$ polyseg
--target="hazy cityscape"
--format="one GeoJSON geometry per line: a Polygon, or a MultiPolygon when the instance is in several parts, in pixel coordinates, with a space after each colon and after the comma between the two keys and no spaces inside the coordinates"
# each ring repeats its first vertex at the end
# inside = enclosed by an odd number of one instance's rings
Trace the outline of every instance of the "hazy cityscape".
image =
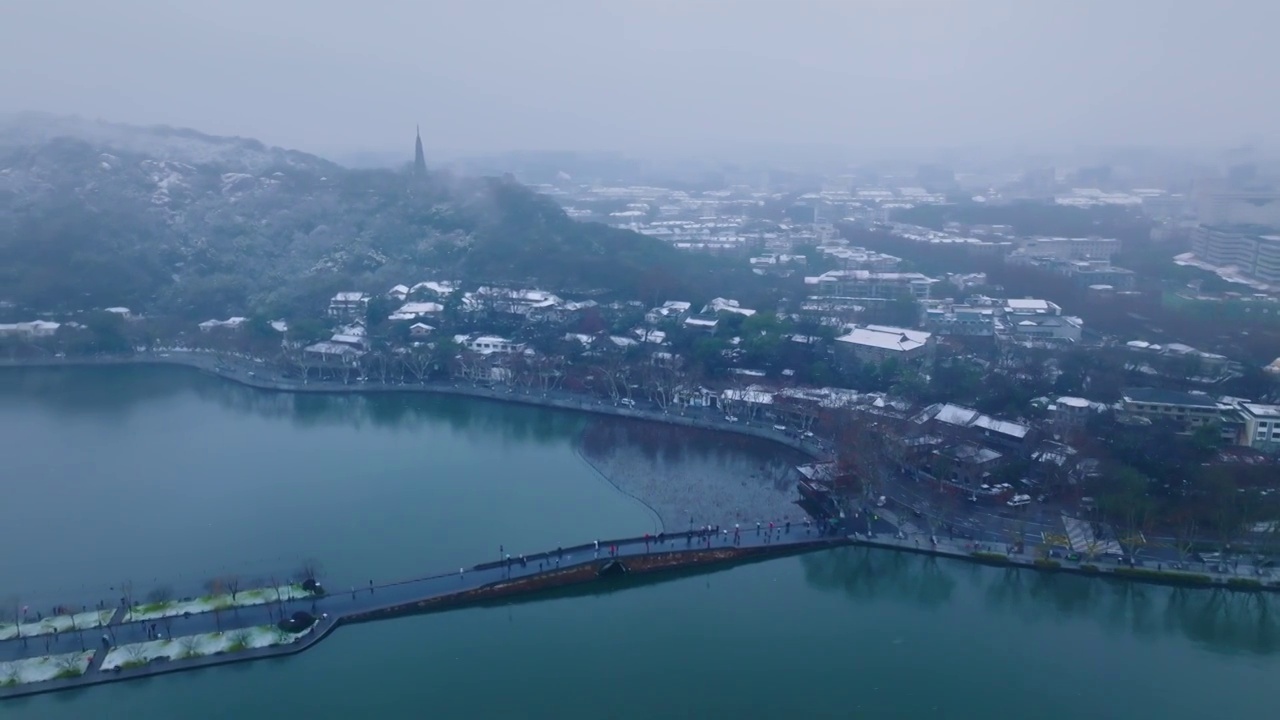
{"type": "Polygon", "coordinates": [[[1153,716],[1264,713],[1268,677],[1280,664],[1280,232],[1280,111],[1261,49],[1278,10],[1251,3],[1164,10],[1084,2],[1062,7],[977,1],[961,3],[750,3],[380,4],[371,9],[238,2],[160,9],[132,1],[68,15],[49,5],[19,4],[0,36],[10,63],[44,70],[0,79],[0,424],[9,452],[3,482],[11,519],[0,527],[0,702],[12,717],[268,717],[521,717],[778,716],[807,706],[814,717],[1153,716]],[[622,694],[628,675],[669,692],[622,694]]]}

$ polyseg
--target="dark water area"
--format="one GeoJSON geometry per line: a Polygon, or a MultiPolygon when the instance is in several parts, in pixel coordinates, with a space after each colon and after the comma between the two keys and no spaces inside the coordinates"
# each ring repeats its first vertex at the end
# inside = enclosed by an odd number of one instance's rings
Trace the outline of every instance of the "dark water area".
{"type": "MultiPolygon", "coordinates": [[[[1167,588],[1003,569],[864,548],[842,548],[715,571],[564,592],[518,602],[346,627],[302,655],[0,703],[0,718],[537,718],[911,718],[924,717],[1149,718],[1264,717],[1274,713],[1280,646],[1276,600],[1268,596],[1167,588]]],[[[499,543],[518,552],[654,529],[652,511],[605,480],[580,455],[612,454],[692,478],[721,463],[727,478],[754,471],[767,489],[770,448],[718,438],[671,450],[660,431],[597,429],[580,415],[512,405],[431,396],[305,397],[258,392],[176,367],[0,371],[0,427],[7,459],[0,473],[0,597],[65,602],[107,593],[114,583],[196,585],[215,572],[268,577],[315,557],[335,585],[432,572],[497,557],[499,543]]]]}
{"type": "Polygon", "coordinates": [[[740,435],[637,421],[608,418],[591,421],[582,433],[582,455],[623,492],[643,501],[661,518],[667,531],[687,530],[690,525],[753,526],[757,522],[796,520],[804,515],[796,505],[796,465],[807,460],[803,454],[776,443],[740,435]]]}

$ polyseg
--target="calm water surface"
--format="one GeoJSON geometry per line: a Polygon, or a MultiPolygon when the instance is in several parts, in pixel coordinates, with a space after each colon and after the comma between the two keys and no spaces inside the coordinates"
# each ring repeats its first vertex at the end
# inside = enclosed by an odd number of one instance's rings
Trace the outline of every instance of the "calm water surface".
{"type": "MultiPolygon", "coordinates": [[[[1275,602],[1248,596],[1189,592],[1008,571],[884,552],[843,549],[663,581],[345,628],[303,655],[1,703],[0,718],[471,718],[898,717],[1191,718],[1271,715],[1277,705],[1280,639],[1275,602]]],[[[0,479],[0,598],[20,597],[34,605],[111,599],[125,581],[141,592],[159,583],[194,593],[210,575],[233,573],[248,579],[287,575],[307,558],[319,560],[332,586],[445,570],[497,556],[499,543],[517,552],[654,529],[652,512],[603,481],[573,450],[583,419],[571,414],[440,397],[297,397],[256,392],[185,370],[118,369],[0,372],[0,426],[7,458],[0,479]]]]}

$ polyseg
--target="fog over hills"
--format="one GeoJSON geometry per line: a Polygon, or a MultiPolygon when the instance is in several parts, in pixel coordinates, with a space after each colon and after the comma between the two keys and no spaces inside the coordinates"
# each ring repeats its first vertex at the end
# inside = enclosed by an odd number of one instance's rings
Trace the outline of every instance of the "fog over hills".
{"type": "Polygon", "coordinates": [[[636,233],[570,220],[556,204],[509,179],[456,177],[448,172],[346,168],[314,155],[268,146],[252,139],[217,137],[186,129],[134,126],[70,117],[21,113],[0,120],[0,300],[37,311],[123,304],[199,318],[251,312],[288,314],[321,307],[324,299],[341,289],[379,289],[432,274],[463,280],[543,283],[567,290],[609,289],[624,293],[652,295],[704,280],[667,245],[636,233]]]}

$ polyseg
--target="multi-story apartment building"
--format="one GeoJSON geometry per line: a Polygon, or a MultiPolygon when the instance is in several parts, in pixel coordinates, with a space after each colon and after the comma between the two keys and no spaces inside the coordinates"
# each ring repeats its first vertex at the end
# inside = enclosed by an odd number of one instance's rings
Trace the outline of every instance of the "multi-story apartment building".
{"type": "Polygon", "coordinates": [[[881,272],[862,270],[838,270],[805,278],[806,285],[812,294],[819,295],[886,301],[906,297],[922,300],[928,300],[931,287],[936,281],[922,274],[913,272],[881,272]]]}
{"type": "Polygon", "coordinates": [[[1122,393],[1121,407],[1124,413],[1154,421],[1170,421],[1180,426],[1183,431],[1190,431],[1201,426],[1222,421],[1225,413],[1230,411],[1231,407],[1207,395],[1152,388],[1127,388],[1122,393]]]}
{"type": "Polygon", "coordinates": [[[1013,255],[1053,258],[1066,261],[1085,260],[1103,260],[1110,261],[1121,249],[1121,243],[1118,239],[1094,237],[1073,238],[1061,237],[1038,237],[1025,240],[1013,255]]]}
{"type": "Polygon", "coordinates": [[[1267,284],[1280,284],[1280,230],[1259,226],[1210,226],[1200,225],[1192,234],[1192,252],[1198,260],[1216,267],[1233,267],[1241,274],[1267,284]]]}

